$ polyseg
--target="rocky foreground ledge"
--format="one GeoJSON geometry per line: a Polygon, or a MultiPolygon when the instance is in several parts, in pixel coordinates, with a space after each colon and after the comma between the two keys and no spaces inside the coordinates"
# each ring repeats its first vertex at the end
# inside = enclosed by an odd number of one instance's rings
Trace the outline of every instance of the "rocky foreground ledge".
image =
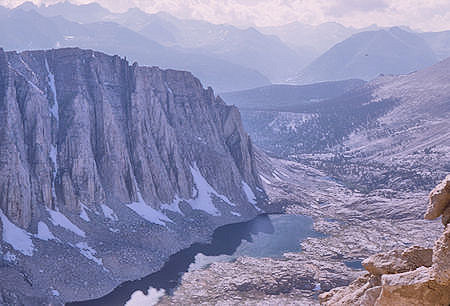
{"type": "MultiPolygon", "coordinates": [[[[389,269],[404,273],[419,268],[419,272],[434,265],[435,257],[448,258],[449,254],[441,256],[443,248],[433,253],[433,243],[441,233],[440,226],[437,221],[430,222],[423,219],[423,212],[426,208],[426,195],[419,193],[403,193],[392,190],[379,190],[370,194],[361,194],[325,177],[321,172],[294,162],[270,159],[271,169],[259,169],[271,202],[287,201],[286,213],[309,215],[313,218],[315,230],[325,235],[321,237],[309,237],[301,243],[302,253],[285,253],[283,258],[239,258],[234,262],[215,262],[206,269],[192,271],[184,274],[180,285],[173,296],[164,296],[157,305],[177,305],[191,303],[203,305],[316,305],[320,303],[328,305],[374,305],[377,296],[368,301],[360,299],[367,291],[367,296],[381,292],[382,275],[388,276],[386,271],[380,270],[371,274],[376,269],[389,269]],[[370,272],[346,265],[351,262],[357,262],[368,257],[365,263],[370,272]],[[389,251],[395,248],[403,248],[404,250],[389,251]],[[387,252],[380,255],[376,252],[387,252]]],[[[443,191],[446,187],[442,183],[432,194],[432,205],[429,211],[435,213],[445,197],[443,191]]],[[[416,302],[406,301],[403,305],[428,305],[417,297],[416,302]]],[[[445,287],[432,281],[428,283],[441,292],[445,287]]],[[[402,305],[402,303],[383,301],[383,305],[402,305]]],[[[448,251],[448,243],[440,237],[440,246],[445,244],[448,251]]],[[[444,266],[450,266],[448,262],[444,266]]]]}
{"type": "Polygon", "coordinates": [[[363,265],[367,272],[352,283],[347,287],[336,288],[319,296],[320,302],[325,305],[441,305],[446,306],[450,304],[450,225],[450,175],[448,175],[443,182],[436,187],[430,194],[430,201],[424,219],[435,219],[442,215],[442,222],[445,227],[444,232],[435,243],[433,249],[429,249],[417,246],[413,246],[405,250],[394,250],[387,253],[376,254],[363,261],[363,265]]]}

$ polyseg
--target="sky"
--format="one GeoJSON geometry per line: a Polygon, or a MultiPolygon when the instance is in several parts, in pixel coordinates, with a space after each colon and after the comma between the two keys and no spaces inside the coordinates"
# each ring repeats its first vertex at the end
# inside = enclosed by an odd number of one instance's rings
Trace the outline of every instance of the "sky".
{"type": "MultiPolygon", "coordinates": [[[[450,0],[97,0],[101,5],[115,12],[124,11],[132,7],[137,7],[151,14],[160,11],[165,11],[181,18],[200,19],[215,23],[227,23],[239,26],[272,26],[284,24],[296,21],[315,25],[325,22],[338,22],[348,26],[363,27],[375,24],[382,26],[407,25],[414,29],[425,31],[437,31],[450,29],[450,0]]],[[[0,5],[14,7],[25,1],[19,0],[0,0],[0,5]]],[[[51,4],[59,0],[32,0],[36,4],[51,4]]],[[[71,0],[71,2],[80,4],[92,2],[92,0],[71,0]]]]}

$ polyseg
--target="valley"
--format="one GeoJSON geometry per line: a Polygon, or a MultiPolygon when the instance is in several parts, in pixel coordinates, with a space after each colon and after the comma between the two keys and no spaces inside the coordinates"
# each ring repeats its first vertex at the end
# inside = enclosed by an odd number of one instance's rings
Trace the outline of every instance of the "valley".
{"type": "Polygon", "coordinates": [[[450,144],[450,33],[430,19],[431,28],[393,22],[367,23],[371,17],[395,11],[389,0],[380,7],[350,5],[353,16],[365,16],[355,24],[349,22],[348,8],[341,10],[324,3],[316,23],[301,22],[315,14],[309,5],[300,19],[292,21],[294,10],[285,11],[282,24],[251,23],[263,17],[269,21],[287,4],[249,4],[229,2],[231,10],[213,11],[220,3],[187,1],[135,3],[137,7],[105,1],[79,5],[68,1],[0,3],[0,305],[120,305],[131,306],[154,305],[448,305],[449,297],[450,144]],[[256,15],[265,6],[265,16],[256,15]],[[219,23],[230,18],[237,22],[219,23]]]}

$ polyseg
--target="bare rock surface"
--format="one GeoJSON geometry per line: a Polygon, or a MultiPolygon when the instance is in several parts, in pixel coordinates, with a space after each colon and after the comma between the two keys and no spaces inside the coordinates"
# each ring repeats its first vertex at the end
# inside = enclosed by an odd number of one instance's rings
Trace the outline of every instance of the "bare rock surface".
{"type": "Polygon", "coordinates": [[[205,89],[197,78],[188,72],[130,65],[126,59],[89,50],[67,48],[43,51],[5,52],[0,48],[0,214],[0,292],[12,292],[19,297],[44,298],[56,303],[100,297],[124,281],[139,278],[157,270],[170,255],[196,241],[207,241],[215,228],[224,224],[251,219],[262,209],[255,205],[263,203],[265,195],[256,167],[252,143],[243,129],[238,109],[225,104],[210,88],[205,89]],[[15,275],[12,270],[27,279],[23,287],[8,278],[15,275]]]}
{"type": "Polygon", "coordinates": [[[425,218],[430,220],[438,218],[439,216],[444,215],[442,220],[444,225],[447,225],[447,220],[449,212],[448,209],[448,204],[450,201],[450,174],[444,180],[431,191],[430,196],[429,204],[427,210],[425,214],[425,218]]]}
{"type": "MultiPolygon", "coordinates": [[[[161,301],[161,305],[172,305],[185,304],[192,300],[199,304],[237,305],[241,304],[256,305],[262,304],[299,305],[318,305],[318,294],[330,295],[342,284],[349,285],[350,289],[363,305],[372,305],[381,292],[382,286],[381,274],[387,270],[393,273],[397,271],[407,271],[423,265],[431,266],[433,241],[439,236],[439,224],[423,220],[422,214],[426,207],[425,195],[421,193],[407,193],[390,190],[381,190],[368,194],[360,193],[328,178],[323,172],[295,162],[270,158],[259,152],[256,157],[267,161],[258,163],[260,168],[259,172],[272,205],[282,205],[287,213],[312,216],[315,230],[324,234],[323,237],[311,237],[304,240],[301,244],[302,253],[286,253],[282,259],[256,258],[239,258],[235,262],[225,263],[218,262],[203,270],[189,272],[184,275],[180,286],[171,297],[166,297],[161,301]],[[374,254],[373,261],[366,261],[366,265],[370,266],[378,272],[374,275],[351,266],[351,263],[359,263],[365,258],[374,254]],[[386,252],[399,247],[407,249],[392,252],[398,258],[393,262],[382,256],[374,255],[382,250],[386,252]],[[299,287],[295,280],[302,277],[304,280],[299,287]],[[247,280],[246,285],[238,289],[241,280],[247,280]],[[288,292],[275,294],[281,288],[288,292]]],[[[351,304],[353,297],[346,292],[339,295],[343,304],[351,304]]]]}
{"type": "Polygon", "coordinates": [[[288,305],[317,305],[318,301],[313,298],[321,288],[332,288],[347,283],[359,273],[350,269],[343,264],[335,261],[327,262],[324,266],[321,261],[310,258],[307,254],[287,253],[283,259],[239,257],[235,262],[221,263],[214,263],[206,269],[185,273],[182,279],[182,285],[178,288],[173,296],[165,297],[159,305],[183,305],[192,303],[196,304],[215,305],[271,305],[271,303],[280,303],[288,305]]]}
{"type": "MultiPolygon", "coordinates": [[[[320,295],[320,302],[325,305],[439,305],[446,306],[450,304],[450,228],[447,224],[444,233],[436,241],[432,250],[414,246],[403,251],[397,250],[372,256],[364,261],[363,265],[369,273],[364,278],[360,278],[347,287],[336,288],[329,292],[320,295]],[[374,278],[379,280],[376,282],[370,282],[374,278]]],[[[430,203],[425,218],[430,219],[439,217],[450,205],[450,191],[446,188],[449,176],[430,193],[430,203]]]]}

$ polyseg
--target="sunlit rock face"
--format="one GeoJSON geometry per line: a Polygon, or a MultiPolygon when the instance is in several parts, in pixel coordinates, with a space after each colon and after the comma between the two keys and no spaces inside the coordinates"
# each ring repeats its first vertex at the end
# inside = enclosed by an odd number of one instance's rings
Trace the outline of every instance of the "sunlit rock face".
{"type": "Polygon", "coordinates": [[[433,250],[415,246],[404,250],[395,250],[387,253],[374,255],[363,261],[363,266],[369,272],[359,278],[347,287],[336,288],[319,296],[321,303],[325,305],[449,305],[450,301],[450,229],[445,211],[450,207],[450,191],[448,187],[449,176],[430,193],[430,200],[425,219],[435,219],[442,215],[442,220],[445,227],[444,232],[434,245],[433,250]]]}
{"type": "MultiPolygon", "coordinates": [[[[10,253],[15,256],[14,265],[20,267],[54,247],[52,256],[67,248],[74,254],[63,256],[60,271],[47,272],[66,280],[71,277],[64,262],[73,256],[82,258],[88,266],[95,265],[98,274],[109,280],[96,279],[105,287],[94,289],[94,277],[86,281],[80,279],[81,288],[99,291],[88,293],[72,288],[59,288],[57,296],[64,300],[88,298],[112,289],[122,279],[138,277],[156,268],[168,254],[198,239],[206,239],[214,228],[223,224],[252,217],[261,210],[257,205],[265,196],[256,168],[252,144],[242,126],[239,112],[235,107],[227,106],[210,88],[204,89],[200,81],[188,72],[130,65],[126,59],[79,48],[69,48],[44,51],[8,52],[0,51],[0,202],[2,244],[1,255],[10,253]],[[142,271],[137,265],[141,260],[152,263],[142,271]],[[13,244],[14,237],[22,237],[28,244],[13,244]]],[[[55,287],[50,278],[43,280],[31,271],[28,277],[42,282],[43,290],[55,287]]],[[[81,264],[71,268],[76,275],[82,270],[81,264]]]]}

